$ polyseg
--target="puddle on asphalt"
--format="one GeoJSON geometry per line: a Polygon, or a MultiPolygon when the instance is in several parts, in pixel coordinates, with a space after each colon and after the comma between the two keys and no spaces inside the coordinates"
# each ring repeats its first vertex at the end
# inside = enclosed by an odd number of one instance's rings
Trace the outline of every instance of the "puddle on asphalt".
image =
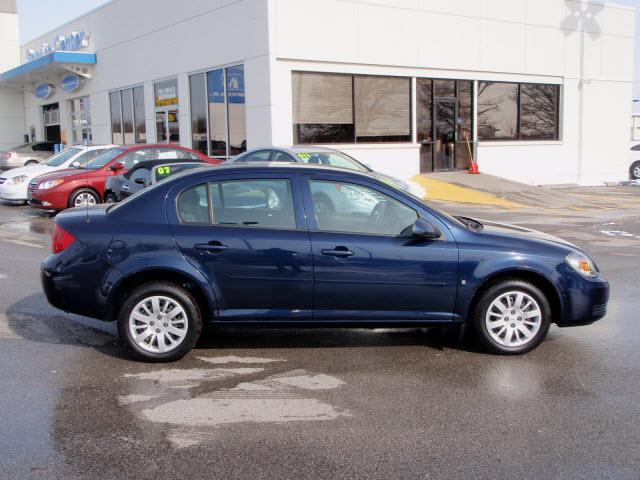
{"type": "Polygon", "coordinates": [[[165,369],[136,374],[125,374],[130,394],[118,397],[119,404],[128,408],[137,416],[146,421],[168,425],[167,439],[176,447],[183,448],[204,442],[216,435],[217,429],[224,425],[247,423],[262,423],[281,424],[289,422],[310,422],[334,420],[341,417],[349,417],[353,415],[315,397],[319,392],[337,389],[346,385],[341,379],[329,375],[300,370],[270,371],[270,367],[277,365],[280,370],[285,360],[253,357],[222,356],[197,358],[204,364],[226,365],[218,368],[165,369]],[[228,364],[240,364],[244,367],[230,368],[228,364]]]}

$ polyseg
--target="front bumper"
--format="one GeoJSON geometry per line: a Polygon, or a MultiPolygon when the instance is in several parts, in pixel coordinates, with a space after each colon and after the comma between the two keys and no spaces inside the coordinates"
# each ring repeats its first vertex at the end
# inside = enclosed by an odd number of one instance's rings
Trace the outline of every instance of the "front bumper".
{"type": "Polygon", "coordinates": [[[27,200],[29,205],[36,208],[52,210],[59,209],[46,195],[41,195],[37,189],[33,191],[28,191],[27,196],[27,200]]]}
{"type": "Polygon", "coordinates": [[[604,278],[600,276],[592,279],[584,278],[574,273],[571,283],[566,290],[564,301],[565,304],[564,313],[561,320],[557,322],[558,326],[563,327],[583,325],[592,323],[606,316],[610,290],[609,282],[604,278]]]}
{"type": "Polygon", "coordinates": [[[27,184],[26,182],[22,184],[12,185],[5,184],[0,185],[0,199],[4,200],[13,201],[27,201],[27,184]]]}

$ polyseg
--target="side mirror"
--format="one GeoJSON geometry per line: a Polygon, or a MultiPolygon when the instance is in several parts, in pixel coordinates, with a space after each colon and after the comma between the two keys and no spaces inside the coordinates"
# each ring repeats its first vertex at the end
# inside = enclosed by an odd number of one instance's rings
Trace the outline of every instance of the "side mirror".
{"type": "Polygon", "coordinates": [[[144,178],[137,178],[133,181],[137,184],[139,184],[143,186],[146,186],[147,184],[144,178]]]}
{"type": "Polygon", "coordinates": [[[435,239],[441,237],[441,232],[439,228],[431,223],[419,217],[414,223],[412,229],[412,235],[414,238],[429,239],[435,239]]]}
{"type": "Polygon", "coordinates": [[[109,167],[109,170],[113,171],[117,171],[121,170],[125,168],[124,164],[120,162],[117,162],[115,163],[109,167]]]}

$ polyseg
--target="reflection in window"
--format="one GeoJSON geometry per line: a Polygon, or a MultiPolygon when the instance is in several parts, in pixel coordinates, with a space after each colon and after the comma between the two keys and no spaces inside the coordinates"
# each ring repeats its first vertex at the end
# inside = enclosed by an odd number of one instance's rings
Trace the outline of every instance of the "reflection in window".
{"type": "Polygon", "coordinates": [[[207,105],[205,83],[205,75],[203,73],[190,76],[190,104],[192,132],[192,148],[205,154],[208,154],[207,147],[207,114],[206,109],[207,105]]]}
{"type": "Polygon", "coordinates": [[[131,89],[126,89],[121,91],[122,116],[124,137],[124,143],[128,145],[135,143],[133,113],[133,97],[131,89]]]}
{"type": "Polygon", "coordinates": [[[439,97],[455,97],[456,95],[455,91],[456,81],[454,80],[434,80],[434,96],[439,97]]]}
{"type": "Polygon", "coordinates": [[[522,84],[520,92],[520,130],[521,138],[533,140],[558,139],[558,93],[559,89],[555,85],[533,84],[522,84]]]}
{"type": "Polygon", "coordinates": [[[111,120],[112,143],[117,144],[123,144],[122,125],[122,120],[120,100],[120,91],[109,93],[110,102],[111,120]]]}
{"type": "Polygon", "coordinates": [[[245,109],[245,94],[244,71],[243,65],[239,65],[226,68],[226,79],[227,109],[229,132],[229,150],[228,154],[231,156],[238,155],[246,150],[246,132],[245,109]]]}
{"type": "Polygon", "coordinates": [[[134,116],[135,126],[135,143],[146,143],[146,125],[144,101],[144,89],[141,85],[137,87],[133,88],[134,116]]]}
{"type": "Polygon", "coordinates": [[[417,117],[417,139],[419,142],[432,141],[432,79],[418,78],[416,81],[417,99],[416,103],[417,117]]]}
{"type": "Polygon", "coordinates": [[[384,142],[411,141],[411,100],[411,83],[409,78],[362,76],[356,76],[354,83],[355,94],[354,101],[355,108],[356,142],[384,142]]]}
{"type": "Polygon", "coordinates": [[[518,84],[511,83],[479,82],[478,89],[478,135],[481,140],[496,139],[518,139],[518,106],[517,102],[518,94],[518,84]]]}
{"type": "Polygon", "coordinates": [[[181,193],[178,199],[177,206],[179,217],[183,223],[192,224],[206,224],[210,223],[209,204],[206,183],[190,188],[181,193]]]}
{"type": "Polygon", "coordinates": [[[207,72],[209,126],[210,156],[227,156],[225,103],[224,82],[224,71],[221,69],[207,72]]]}
{"type": "Polygon", "coordinates": [[[92,133],[90,107],[90,101],[89,96],[85,96],[71,100],[72,133],[72,139],[74,144],[88,144],[92,143],[92,133]]]}
{"type": "Polygon", "coordinates": [[[214,224],[221,225],[227,225],[292,229],[296,227],[291,184],[289,180],[281,179],[272,179],[268,180],[243,180],[211,183],[212,215],[214,224]]]}
{"type": "Polygon", "coordinates": [[[310,180],[310,187],[315,215],[319,230],[326,231],[396,236],[410,234],[412,225],[417,218],[417,214],[413,209],[378,191],[360,185],[328,181],[310,180]]]}
{"type": "Polygon", "coordinates": [[[292,76],[293,98],[293,113],[294,143],[298,144],[313,143],[352,143],[354,138],[353,97],[352,91],[353,83],[352,76],[314,73],[304,73],[294,72],[292,76]]]}

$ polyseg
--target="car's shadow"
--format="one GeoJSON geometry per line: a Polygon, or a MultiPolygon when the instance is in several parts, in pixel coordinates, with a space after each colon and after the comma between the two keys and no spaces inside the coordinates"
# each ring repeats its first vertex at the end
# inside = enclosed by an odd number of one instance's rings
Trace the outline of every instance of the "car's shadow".
{"type": "MultiPolygon", "coordinates": [[[[324,348],[421,346],[437,350],[452,349],[477,352],[475,343],[453,331],[437,328],[385,329],[342,328],[231,328],[207,327],[195,348],[200,351],[222,349],[324,348]]],[[[92,348],[104,354],[119,358],[129,358],[118,339],[115,324],[103,322],[76,315],[65,313],[50,306],[42,294],[33,294],[13,304],[7,310],[8,335],[36,342],[72,345],[92,348]]]]}

